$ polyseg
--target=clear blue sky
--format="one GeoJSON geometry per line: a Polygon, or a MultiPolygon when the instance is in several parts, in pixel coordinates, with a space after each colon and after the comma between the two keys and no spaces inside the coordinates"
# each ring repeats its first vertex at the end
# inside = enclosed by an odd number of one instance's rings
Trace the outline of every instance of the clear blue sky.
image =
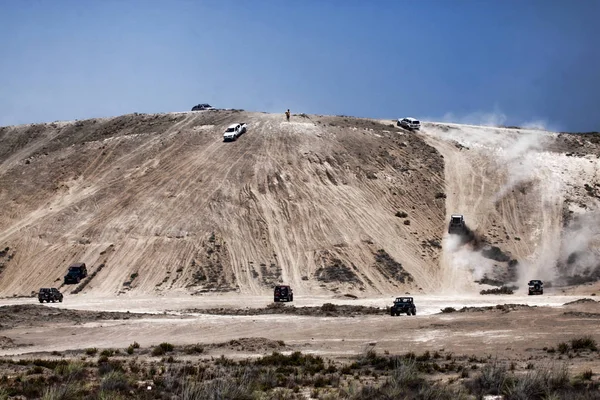
{"type": "Polygon", "coordinates": [[[137,112],[147,113],[190,110],[194,104],[207,102],[217,107],[273,112],[285,111],[387,118],[410,116],[427,119],[466,121],[482,113],[504,114],[508,125],[544,119],[552,128],[573,131],[600,130],[600,0],[303,0],[295,1],[273,0],[159,1],[147,0],[0,0],[0,125],[80,119],[137,112]]]}

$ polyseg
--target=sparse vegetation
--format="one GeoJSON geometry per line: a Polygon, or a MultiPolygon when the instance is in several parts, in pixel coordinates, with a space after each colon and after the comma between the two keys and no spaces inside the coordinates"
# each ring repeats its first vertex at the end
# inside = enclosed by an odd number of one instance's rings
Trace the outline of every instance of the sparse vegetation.
{"type": "Polygon", "coordinates": [[[355,272],[338,258],[334,257],[328,253],[324,253],[322,256],[322,261],[328,264],[318,268],[315,273],[315,276],[317,280],[325,282],[350,282],[359,283],[360,281],[355,272]]]}
{"type": "MultiPolygon", "coordinates": [[[[337,399],[342,398],[355,400],[404,398],[411,399],[461,399],[482,398],[488,395],[499,395],[506,399],[595,398],[581,397],[599,391],[600,383],[593,380],[594,372],[589,368],[572,377],[565,364],[547,364],[530,362],[525,366],[486,357],[455,356],[442,350],[432,353],[426,351],[419,355],[411,352],[400,355],[380,355],[370,346],[352,360],[342,363],[311,354],[295,351],[288,355],[276,351],[255,359],[232,360],[223,356],[211,359],[199,358],[178,363],[177,354],[203,354],[205,345],[196,345],[178,348],[168,343],[162,343],[154,348],[172,354],[160,361],[141,358],[132,359],[128,362],[118,359],[96,363],[65,359],[54,360],[28,359],[19,360],[1,359],[0,369],[4,369],[0,399],[19,396],[47,399],[109,398],[128,399],[205,398],[268,399],[303,399],[302,393],[310,393],[318,399],[337,399]],[[6,374],[7,369],[18,368],[19,373],[6,374]]],[[[238,340],[216,345],[236,346],[238,340]]]]}
{"type": "Polygon", "coordinates": [[[152,356],[160,356],[165,354],[174,350],[174,346],[172,344],[165,342],[164,342],[159,345],[153,348],[152,352],[152,356]]]}
{"type": "Polygon", "coordinates": [[[451,313],[456,312],[456,309],[452,307],[447,307],[443,309],[441,309],[442,314],[443,313],[451,313]]]}
{"type": "Polygon", "coordinates": [[[89,348],[85,350],[85,354],[88,355],[92,356],[96,354],[97,352],[97,348],[89,348]]]}
{"type": "Polygon", "coordinates": [[[375,266],[379,272],[386,277],[397,281],[402,283],[409,282],[413,282],[414,279],[410,273],[405,270],[401,263],[398,262],[393,258],[383,249],[379,249],[374,255],[375,259],[375,266]]]}
{"type": "Polygon", "coordinates": [[[408,214],[406,212],[402,211],[397,211],[395,215],[395,216],[400,218],[404,218],[408,217],[408,214]]]}
{"type": "Polygon", "coordinates": [[[597,344],[594,338],[588,335],[577,338],[571,339],[571,349],[575,351],[582,350],[586,350],[597,351],[597,344]]]}
{"type": "Polygon", "coordinates": [[[558,344],[557,349],[560,354],[564,354],[568,352],[569,350],[569,346],[567,343],[563,342],[562,342],[558,344]]]}
{"type": "Polygon", "coordinates": [[[512,288],[505,286],[503,286],[499,288],[495,288],[483,290],[480,291],[481,296],[482,295],[495,294],[514,294],[514,292],[512,288]]]}

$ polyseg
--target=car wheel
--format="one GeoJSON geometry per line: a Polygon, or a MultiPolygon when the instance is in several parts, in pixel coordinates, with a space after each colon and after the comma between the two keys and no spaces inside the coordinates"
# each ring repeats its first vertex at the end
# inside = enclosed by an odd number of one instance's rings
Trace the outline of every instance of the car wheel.
{"type": "Polygon", "coordinates": [[[43,303],[43,300],[39,300],[40,303],[43,303]]]}
{"type": "Polygon", "coordinates": [[[60,301],[62,304],[63,299],[61,299],[63,298],[59,299],[59,303],[60,301]]]}

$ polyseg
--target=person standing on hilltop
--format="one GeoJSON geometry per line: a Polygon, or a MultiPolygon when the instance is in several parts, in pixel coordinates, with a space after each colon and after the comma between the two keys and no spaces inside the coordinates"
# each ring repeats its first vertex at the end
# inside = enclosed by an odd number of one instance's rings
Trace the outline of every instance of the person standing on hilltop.
{"type": "Polygon", "coordinates": [[[287,121],[289,122],[290,118],[290,111],[288,108],[287,111],[285,113],[287,121]]]}

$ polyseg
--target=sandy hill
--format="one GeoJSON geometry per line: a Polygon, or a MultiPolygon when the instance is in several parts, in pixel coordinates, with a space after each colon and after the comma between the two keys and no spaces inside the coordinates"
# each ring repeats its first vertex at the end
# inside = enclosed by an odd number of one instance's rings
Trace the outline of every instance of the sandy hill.
{"type": "Polygon", "coordinates": [[[68,264],[86,261],[91,275],[79,285],[62,286],[63,292],[99,294],[184,292],[194,294],[214,292],[270,293],[275,283],[290,283],[297,294],[333,293],[363,295],[478,289],[473,281],[495,284],[518,283],[535,276],[561,284],[594,281],[599,275],[597,218],[600,195],[598,136],[562,135],[540,131],[427,123],[418,135],[396,127],[391,122],[342,117],[296,115],[288,124],[281,115],[224,110],[153,115],[135,114],[113,118],[6,127],[0,129],[0,296],[27,295],[43,286],[60,286],[68,264]],[[461,246],[445,233],[451,213],[462,213],[477,236],[476,242],[461,246]],[[235,142],[222,142],[222,134],[227,124],[246,121],[249,130],[235,142]]]}

